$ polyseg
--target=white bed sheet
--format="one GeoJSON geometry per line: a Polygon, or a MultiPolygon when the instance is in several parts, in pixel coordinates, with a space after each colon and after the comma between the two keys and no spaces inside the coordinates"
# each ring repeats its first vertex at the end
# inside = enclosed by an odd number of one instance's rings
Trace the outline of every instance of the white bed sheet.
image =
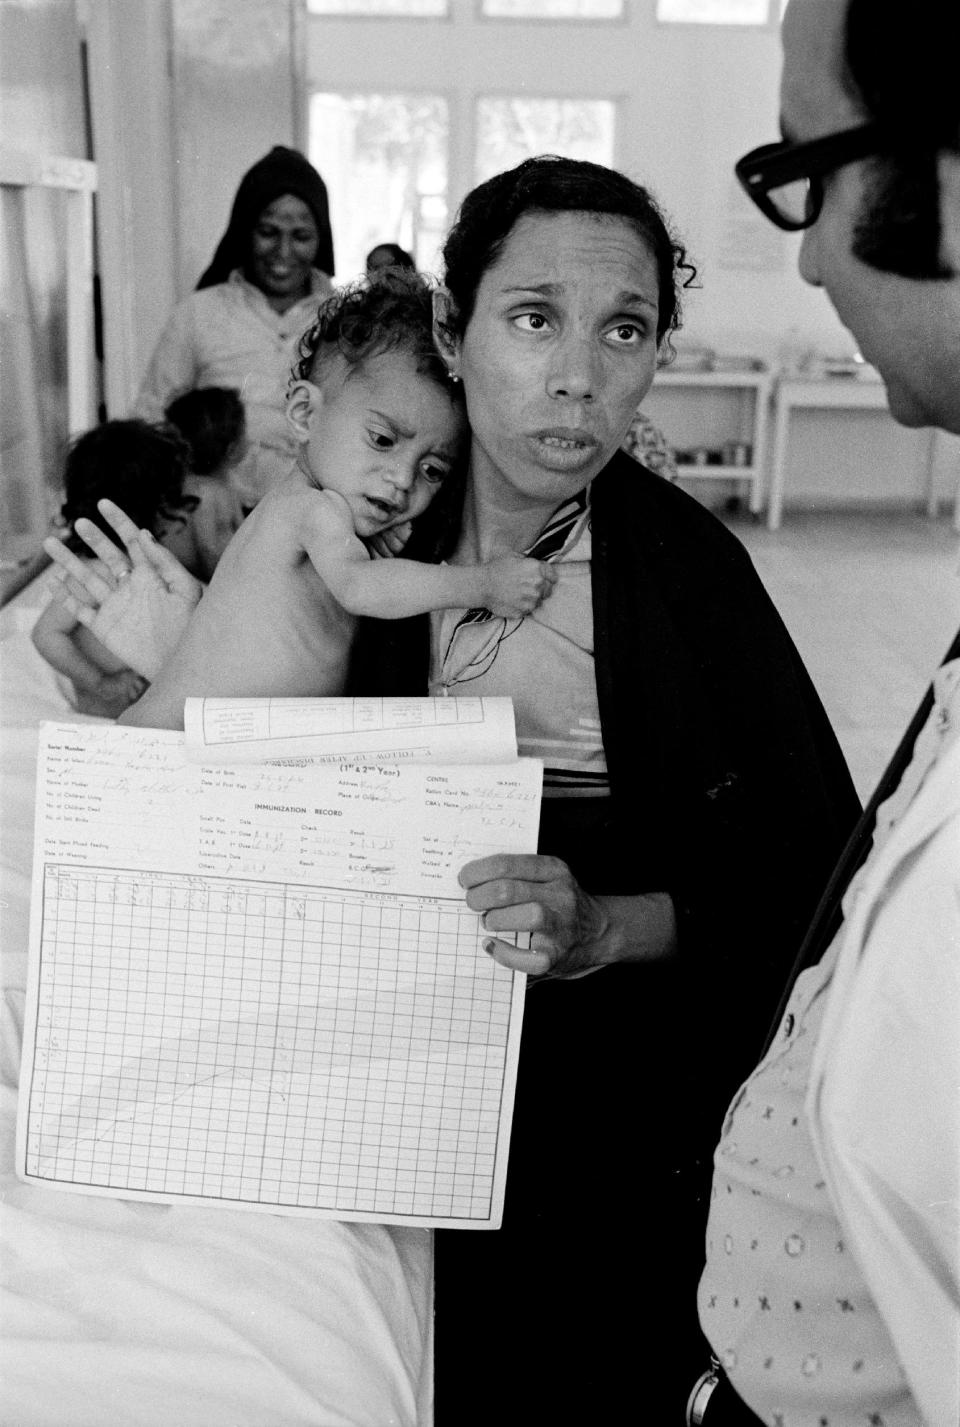
{"type": "Polygon", "coordinates": [[[73,717],[53,674],[32,648],[28,634],[43,598],[42,582],[36,581],[0,612],[0,959],[3,995],[0,1005],[0,1224],[3,1264],[0,1285],[0,1424],[4,1427],[321,1427],[428,1427],[432,1420],[432,1239],[428,1232],[250,1212],[147,1204],[53,1191],[23,1183],[14,1176],[14,1134],[26,967],[37,731],[40,720],[73,717]]]}

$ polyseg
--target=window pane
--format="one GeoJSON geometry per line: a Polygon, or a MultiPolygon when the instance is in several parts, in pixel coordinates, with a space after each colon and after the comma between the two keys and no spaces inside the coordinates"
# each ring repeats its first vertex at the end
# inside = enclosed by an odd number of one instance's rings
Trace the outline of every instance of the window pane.
{"type": "Polygon", "coordinates": [[[497,18],[582,19],[598,19],[619,18],[623,13],[623,0],[482,0],[481,11],[484,16],[497,18]]]}
{"type": "Polygon", "coordinates": [[[421,17],[446,16],[448,12],[448,0],[307,0],[307,8],[311,13],[332,16],[380,16],[421,17]]]}
{"type": "Polygon", "coordinates": [[[547,153],[612,165],[613,157],[615,106],[612,101],[503,98],[483,98],[477,103],[477,132],[476,177],[479,182],[532,156],[547,153]]]}
{"type": "Polygon", "coordinates": [[[766,24],[768,18],[769,0],[657,0],[657,19],[666,22],[761,25],[766,24]]]}
{"type": "Polygon", "coordinates": [[[381,242],[396,242],[413,254],[418,267],[435,272],[448,217],[447,186],[448,113],[446,100],[432,95],[355,95],[316,93],[311,96],[309,122],[309,157],[328,185],[338,282],[362,274],[367,252],[381,242]]]}

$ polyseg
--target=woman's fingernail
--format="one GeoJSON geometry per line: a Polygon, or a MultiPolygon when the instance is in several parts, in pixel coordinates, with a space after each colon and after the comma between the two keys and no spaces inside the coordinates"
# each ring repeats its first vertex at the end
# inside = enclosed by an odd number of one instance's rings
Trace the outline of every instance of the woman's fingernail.
{"type": "Polygon", "coordinates": [[[491,939],[488,938],[483,940],[482,944],[484,951],[488,954],[492,955],[494,951],[495,942],[491,939]]]}

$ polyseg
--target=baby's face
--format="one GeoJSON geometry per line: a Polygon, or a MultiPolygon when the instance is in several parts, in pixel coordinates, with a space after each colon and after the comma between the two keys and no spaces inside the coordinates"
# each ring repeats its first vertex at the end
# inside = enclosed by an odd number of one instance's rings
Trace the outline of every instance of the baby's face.
{"type": "Polygon", "coordinates": [[[405,350],[383,352],[352,368],[340,355],[326,367],[320,380],[321,399],[310,422],[310,432],[302,454],[315,485],[338,492],[349,503],[357,535],[364,539],[416,517],[424,511],[459,460],[466,438],[466,414],[435,381],[417,372],[413,356],[405,350]]]}

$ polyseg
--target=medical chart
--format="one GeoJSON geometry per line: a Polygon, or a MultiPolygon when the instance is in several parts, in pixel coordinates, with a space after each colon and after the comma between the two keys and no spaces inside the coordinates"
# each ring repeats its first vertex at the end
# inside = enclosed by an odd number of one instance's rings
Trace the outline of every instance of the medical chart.
{"type": "Polygon", "coordinates": [[[210,764],[293,760],[307,762],[342,761],[344,757],[391,762],[479,763],[505,761],[516,757],[516,739],[511,698],[354,698],[192,698],[185,700],[185,738],[188,758],[210,764]]]}
{"type": "Polygon", "coordinates": [[[102,725],[44,724],[40,734],[30,957],[17,1155],[20,1176],[53,1188],[126,1197],[423,1226],[496,1228],[501,1217],[525,980],[484,953],[480,919],[467,908],[456,875],[464,862],[495,852],[536,850],[542,765],[526,758],[487,764],[373,763],[351,758],[309,766],[267,763],[217,767],[188,760],[181,733],[102,725]]]}

